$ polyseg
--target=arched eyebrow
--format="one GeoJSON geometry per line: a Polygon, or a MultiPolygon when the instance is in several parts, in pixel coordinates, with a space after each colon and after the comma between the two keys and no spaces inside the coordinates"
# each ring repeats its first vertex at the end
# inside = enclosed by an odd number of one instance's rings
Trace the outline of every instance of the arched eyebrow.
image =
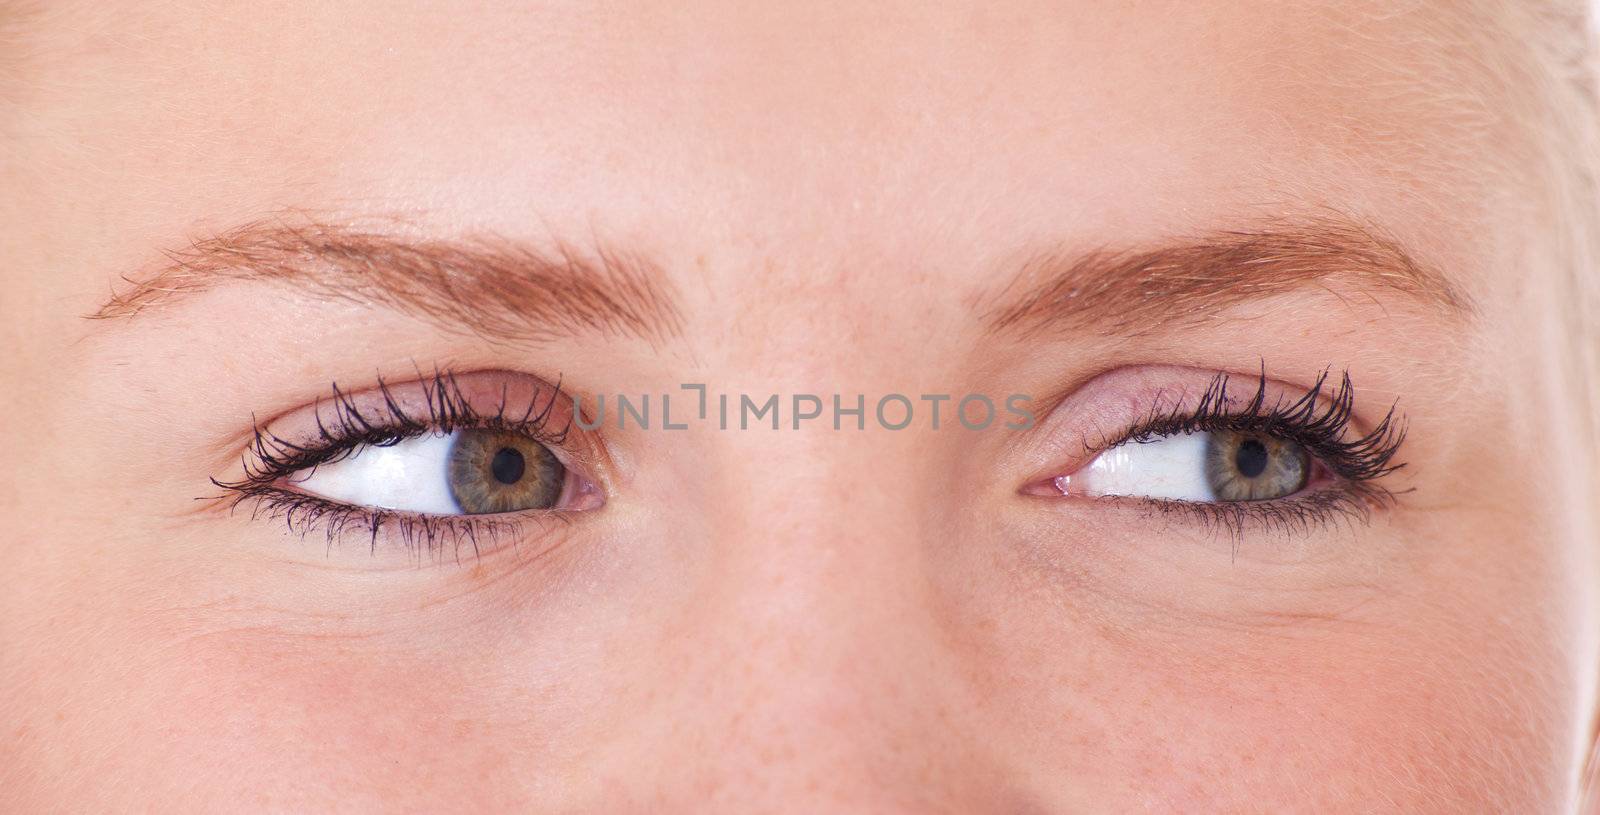
{"type": "Polygon", "coordinates": [[[1080,331],[1090,328],[1116,334],[1143,334],[1168,326],[1202,320],[1249,301],[1315,286],[1345,297],[1352,294],[1376,299],[1383,291],[1397,292],[1451,319],[1463,319],[1475,312],[1469,297],[1443,273],[1418,261],[1397,242],[1373,227],[1333,217],[1300,222],[1270,224],[1259,229],[1222,231],[1167,245],[1124,250],[1103,249],[1077,254],[1055,251],[1037,254],[1011,277],[1009,285],[975,303],[991,332],[1031,338],[1059,331],[1080,331]]]}
{"type": "Polygon", "coordinates": [[[165,261],[149,272],[124,279],[129,285],[87,317],[98,320],[135,317],[191,295],[234,282],[265,282],[292,286],[319,298],[382,306],[417,316],[450,331],[466,331],[487,339],[511,342],[543,341],[584,332],[635,337],[654,344],[681,335],[682,319],[668,281],[655,263],[599,245],[585,252],[561,242],[546,250],[489,236],[456,240],[423,238],[309,221],[277,219],[247,224],[164,253],[165,261]]]}
{"type": "MultiPolygon", "coordinates": [[[[492,237],[444,240],[285,218],[246,224],[169,252],[152,272],[124,279],[129,284],[89,316],[92,320],[127,318],[233,281],[289,283],[317,297],[390,307],[429,320],[443,328],[509,342],[542,341],[587,331],[642,339],[652,344],[681,337],[684,324],[667,277],[651,261],[599,245],[586,253],[565,242],[544,250],[492,237]]],[[[1190,241],[1145,249],[1039,253],[1013,274],[1007,287],[977,303],[989,331],[1028,337],[1089,327],[1113,333],[1147,333],[1154,327],[1204,318],[1241,303],[1301,288],[1344,282],[1355,292],[1396,291],[1457,318],[1472,314],[1471,300],[1442,273],[1417,261],[1394,240],[1352,221],[1329,218],[1248,230],[1221,231],[1190,241]]]]}

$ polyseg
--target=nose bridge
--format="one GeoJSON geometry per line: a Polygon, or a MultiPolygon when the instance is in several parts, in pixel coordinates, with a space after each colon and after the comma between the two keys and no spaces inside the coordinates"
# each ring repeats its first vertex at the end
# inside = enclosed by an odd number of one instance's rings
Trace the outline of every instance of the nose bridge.
{"type": "Polygon", "coordinates": [[[905,454],[916,441],[905,434],[876,430],[836,432],[829,426],[733,439],[734,458],[759,471],[781,466],[781,477],[739,479],[745,485],[711,524],[719,588],[701,609],[702,619],[722,620],[715,654],[708,654],[706,698],[720,700],[719,722],[706,724],[730,743],[726,756],[744,756],[758,766],[722,766],[753,779],[788,779],[852,796],[900,777],[906,788],[927,787],[928,756],[946,754],[936,743],[949,738],[948,719],[938,726],[935,712],[960,707],[959,672],[940,644],[937,588],[929,578],[927,522],[912,473],[915,458],[905,454]]]}
{"type": "Polygon", "coordinates": [[[915,441],[896,433],[873,429],[841,432],[825,427],[795,429],[782,428],[768,436],[745,436],[735,440],[737,467],[747,471],[738,495],[728,497],[734,511],[719,513],[711,525],[718,560],[743,588],[734,599],[746,619],[768,619],[792,628],[797,614],[818,622],[840,616],[858,628],[874,622],[877,615],[896,617],[929,601],[927,511],[917,499],[915,441]]]}

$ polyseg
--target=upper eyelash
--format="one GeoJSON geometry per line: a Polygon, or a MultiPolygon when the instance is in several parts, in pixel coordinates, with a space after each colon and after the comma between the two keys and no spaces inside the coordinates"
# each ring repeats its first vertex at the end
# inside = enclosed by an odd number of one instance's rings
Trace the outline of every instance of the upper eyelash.
{"type": "Polygon", "coordinates": [[[572,416],[560,428],[551,428],[551,414],[561,393],[559,379],[541,408],[536,398],[520,413],[508,407],[504,392],[494,414],[480,414],[464,396],[453,372],[437,371],[431,379],[420,382],[429,414],[423,419],[405,412],[382,377],[376,387],[383,400],[383,418],[363,414],[351,394],[332,384],[333,417],[331,425],[318,414],[316,440],[308,444],[293,443],[255,424],[241,479],[232,483],[211,479],[219,487],[232,490],[269,484],[297,471],[341,460],[364,446],[386,447],[429,433],[447,434],[459,428],[480,428],[521,433],[547,446],[562,446],[571,430],[572,416]]]}
{"type": "Polygon", "coordinates": [[[1263,366],[1254,394],[1243,405],[1235,405],[1228,395],[1229,374],[1216,375],[1193,407],[1153,408],[1148,416],[1114,443],[1102,445],[1101,450],[1129,441],[1145,442],[1164,437],[1202,431],[1222,430],[1270,434],[1299,444],[1337,475],[1352,483],[1372,481],[1406,466],[1394,459],[1406,436],[1406,419],[1396,413],[1396,403],[1368,433],[1352,438],[1346,438],[1353,418],[1354,392],[1348,371],[1342,372],[1339,384],[1325,400],[1322,395],[1328,388],[1330,370],[1323,370],[1305,394],[1291,402],[1267,403],[1268,379],[1263,366]]]}

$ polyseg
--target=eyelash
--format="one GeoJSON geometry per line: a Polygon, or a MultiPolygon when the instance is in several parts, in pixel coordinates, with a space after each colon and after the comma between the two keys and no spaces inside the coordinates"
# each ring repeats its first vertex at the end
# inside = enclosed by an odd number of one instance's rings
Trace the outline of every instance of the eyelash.
{"type": "Polygon", "coordinates": [[[1406,422],[1393,405],[1371,431],[1355,438],[1347,438],[1353,418],[1354,392],[1348,371],[1342,372],[1339,383],[1326,399],[1320,398],[1329,388],[1330,370],[1324,370],[1305,394],[1292,402],[1267,404],[1268,379],[1263,365],[1253,397],[1238,406],[1228,395],[1229,374],[1217,374],[1193,407],[1154,408],[1146,418],[1115,441],[1088,446],[1091,455],[1128,442],[1140,443],[1185,433],[1224,431],[1269,434],[1302,446],[1318,463],[1340,479],[1336,485],[1298,496],[1264,501],[1206,502],[1109,496],[1096,499],[1118,503],[1134,501],[1158,515],[1183,513],[1209,529],[1224,530],[1236,541],[1247,529],[1258,528],[1268,532],[1305,533],[1341,519],[1366,524],[1374,511],[1392,505],[1399,494],[1373,482],[1405,466],[1394,459],[1406,436],[1406,422]]]}
{"type": "Polygon", "coordinates": [[[569,516],[560,510],[546,510],[507,517],[426,515],[347,504],[276,486],[280,480],[294,473],[344,459],[363,447],[383,447],[428,434],[447,434],[457,429],[489,429],[522,434],[550,448],[564,447],[573,422],[570,416],[560,427],[552,427],[552,409],[563,394],[558,381],[541,407],[536,397],[523,411],[509,409],[504,393],[493,414],[480,414],[464,396],[454,374],[437,370],[431,379],[420,382],[428,409],[425,419],[407,412],[394,397],[390,387],[380,378],[376,389],[382,397],[381,416],[362,412],[351,395],[332,384],[333,420],[328,424],[318,414],[316,440],[306,444],[291,443],[256,424],[250,446],[244,457],[244,475],[236,481],[210,480],[226,492],[221,497],[231,509],[253,500],[252,518],[269,517],[283,520],[291,532],[305,537],[319,528],[325,531],[329,548],[346,536],[360,531],[368,538],[371,550],[377,551],[380,529],[394,529],[408,552],[436,555],[449,545],[458,559],[464,543],[477,555],[485,548],[480,544],[518,538],[532,522],[570,522],[569,516]]]}

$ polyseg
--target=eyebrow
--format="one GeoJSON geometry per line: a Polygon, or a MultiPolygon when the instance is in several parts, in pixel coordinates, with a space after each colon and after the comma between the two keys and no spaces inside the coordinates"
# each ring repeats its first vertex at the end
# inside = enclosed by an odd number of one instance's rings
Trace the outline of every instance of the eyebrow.
{"type": "Polygon", "coordinates": [[[382,231],[308,221],[301,223],[282,218],[243,225],[222,233],[192,241],[187,247],[163,252],[164,261],[149,272],[123,279],[128,285],[87,317],[98,321],[132,317],[236,280],[289,284],[324,299],[381,305],[408,313],[452,331],[468,331],[483,338],[511,342],[544,341],[585,332],[634,337],[653,343],[681,336],[683,319],[661,269],[646,259],[599,245],[586,252],[566,242],[544,249],[493,237],[472,237],[459,240],[417,239],[382,231]]]}
{"type": "Polygon", "coordinates": [[[1114,333],[1147,334],[1151,327],[1202,321],[1241,303],[1316,286],[1344,299],[1349,291],[1376,300],[1379,292],[1392,290],[1455,320],[1469,316],[1475,311],[1469,298],[1445,274],[1419,261],[1375,227],[1340,218],[1323,218],[1293,223],[1273,223],[1258,229],[1222,231],[1160,247],[1124,250],[1102,249],[1074,255],[1058,251],[1040,253],[1024,264],[1002,290],[975,303],[992,333],[1007,333],[1026,338],[1093,326],[1114,333]]]}

